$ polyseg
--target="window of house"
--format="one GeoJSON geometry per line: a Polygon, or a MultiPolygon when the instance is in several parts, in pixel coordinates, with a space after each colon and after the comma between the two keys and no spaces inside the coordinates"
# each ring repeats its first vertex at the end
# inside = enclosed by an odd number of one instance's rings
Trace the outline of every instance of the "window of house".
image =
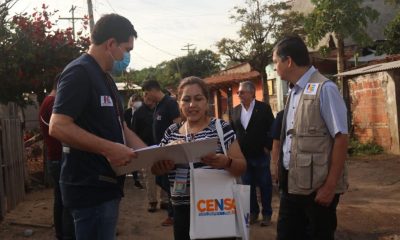
{"type": "Polygon", "coordinates": [[[276,79],[272,79],[267,81],[268,87],[268,92],[270,96],[273,95],[277,94],[276,93],[276,79]]]}

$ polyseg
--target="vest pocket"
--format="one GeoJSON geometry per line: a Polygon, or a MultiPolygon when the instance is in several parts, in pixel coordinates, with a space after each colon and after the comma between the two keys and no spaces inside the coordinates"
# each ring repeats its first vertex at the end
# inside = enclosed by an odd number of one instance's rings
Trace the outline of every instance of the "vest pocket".
{"type": "Polygon", "coordinates": [[[324,154],[313,154],[312,157],[313,181],[313,188],[319,188],[325,181],[327,177],[328,173],[329,164],[328,163],[328,157],[324,154]]]}
{"type": "Polygon", "coordinates": [[[294,175],[296,178],[296,182],[295,180],[297,187],[298,187],[302,189],[311,189],[312,187],[312,183],[313,179],[312,174],[312,155],[310,154],[298,154],[297,157],[296,165],[294,169],[294,175]]]}
{"type": "Polygon", "coordinates": [[[325,135],[299,135],[298,138],[298,149],[302,152],[306,152],[310,153],[317,152],[321,152],[326,148],[324,148],[328,141],[325,135]]]}

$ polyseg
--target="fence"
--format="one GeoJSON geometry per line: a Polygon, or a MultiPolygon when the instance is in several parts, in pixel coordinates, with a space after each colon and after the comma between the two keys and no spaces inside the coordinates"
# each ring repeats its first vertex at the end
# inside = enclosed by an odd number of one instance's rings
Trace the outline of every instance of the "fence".
{"type": "Polygon", "coordinates": [[[19,202],[23,200],[25,196],[25,160],[23,140],[23,133],[21,127],[21,123],[17,113],[17,106],[14,104],[8,104],[8,112],[0,120],[0,220],[2,220],[7,212],[15,208],[19,202]]]}

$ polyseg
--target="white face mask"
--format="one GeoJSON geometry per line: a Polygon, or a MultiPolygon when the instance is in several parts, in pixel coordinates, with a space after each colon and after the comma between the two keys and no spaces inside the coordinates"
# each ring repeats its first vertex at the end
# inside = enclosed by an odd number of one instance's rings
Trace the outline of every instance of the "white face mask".
{"type": "Polygon", "coordinates": [[[140,101],[135,101],[133,104],[133,108],[136,109],[138,109],[141,105],[142,107],[142,102],[140,101]]]}

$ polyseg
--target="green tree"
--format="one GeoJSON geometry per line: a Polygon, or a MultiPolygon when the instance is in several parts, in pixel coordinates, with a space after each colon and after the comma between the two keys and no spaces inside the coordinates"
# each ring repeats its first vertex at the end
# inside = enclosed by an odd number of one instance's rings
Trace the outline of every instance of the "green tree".
{"type": "MultiPolygon", "coordinates": [[[[337,58],[337,73],[343,72],[345,68],[344,49],[344,38],[350,38],[358,44],[365,47],[373,42],[366,32],[366,27],[370,21],[374,21],[378,18],[379,14],[377,11],[368,6],[362,7],[363,0],[334,0],[311,0],[315,7],[313,11],[306,17],[305,28],[308,38],[308,43],[313,47],[317,46],[320,40],[328,34],[332,34],[336,38],[337,58]]],[[[348,86],[348,82],[339,77],[337,83],[342,92],[347,108],[350,109],[350,99],[348,86]]],[[[351,112],[349,112],[348,118],[348,122],[350,125],[351,112]]]]}
{"type": "Polygon", "coordinates": [[[400,0],[385,0],[386,3],[389,3],[395,5],[400,4],[400,0]]]}
{"type": "Polygon", "coordinates": [[[400,40],[399,42],[400,36],[400,12],[392,21],[388,23],[384,30],[384,34],[386,38],[386,40],[379,48],[379,52],[384,52],[388,54],[396,54],[400,53],[400,40]]]}
{"type": "Polygon", "coordinates": [[[379,13],[370,7],[362,7],[363,0],[334,0],[311,0],[315,7],[313,11],[306,17],[305,26],[305,30],[307,34],[309,44],[313,47],[317,46],[321,39],[322,39],[328,34],[332,34],[336,38],[337,50],[337,70],[339,73],[344,71],[344,38],[350,38],[358,44],[362,46],[366,46],[371,43],[371,39],[366,32],[366,28],[369,22],[377,20],[379,13]]]}
{"type": "Polygon", "coordinates": [[[145,68],[141,70],[128,73],[123,76],[118,78],[117,81],[123,81],[140,85],[145,79],[154,79],[160,82],[163,87],[177,87],[181,79],[190,76],[197,76],[203,78],[211,75],[219,71],[221,67],[221,63],[219,55],[209,50],[201,50],[197,52],[194,51],[185,56],[176,58],[169,61],[165,61],[159,64],[155,67],[145,68]]]}
{"type": "MultiPolygon", "coordinates": [[[[386,41],[378,47],[378,52],[381,53],[383,52],[389,54],[396,54],[400,53],[400,45],[399,41],[400,37],[400,12],[398,12],[394,19],[388,23],[384,30],[384,34],[386,38],[386,41]]],[[[393,5],[394,6],[400,5],[400,0],[385,0],[385,2],[393,5]]]]}
{"type": "MultiPolygon", "coordinates": [[[[62,30],[54,28],[56,24],[52,22],[52,18],[57,11],[50,12],[46,9],[49,7],[43,4],[41,9],[36,11],[30,15],[25,13],[14,16],[8,20],[5,20],[5,28],[2,32],[0,47],[1,56],[0,67],[0,80],[1,84],[0,93],[0,103],[15,102],[22,106],[27,103],[24,97],[24,93],[36,93],[38,97],[39,103],[44,97],[44,90],[50,91],[51,83],[55,76],[64,68],[66,64],[79,55],[89,47],[89,37],[83,36],[79,31],[77,39],[74,39],[71,29],[62,30]]],[[[88,24],[85,20],[84,27],[88,24]]]]}
{"type": "MultiPolygon", "coordinates": [[[[229,61],[239,63],[247,62],[256,70],[261,73],[262,78],[265,82],[267,78],[265,67],[272,62],[272,50],[275,42],[280,39],[283,35],[294,34],[303,35],[303,15],[291,11],[290,1],[273,1],[251,0],[246,0],[244,7],[235,6],[234,13],[231,17],[236,23],[240,23],[241,27],[238,33],[238,40],[224,38],[217,42],[217,46],[221,54],[228,57],[229,61]]],[[[267,84],[264,84],[264,98],[267,103],[269,101],[267,84]]]]}

